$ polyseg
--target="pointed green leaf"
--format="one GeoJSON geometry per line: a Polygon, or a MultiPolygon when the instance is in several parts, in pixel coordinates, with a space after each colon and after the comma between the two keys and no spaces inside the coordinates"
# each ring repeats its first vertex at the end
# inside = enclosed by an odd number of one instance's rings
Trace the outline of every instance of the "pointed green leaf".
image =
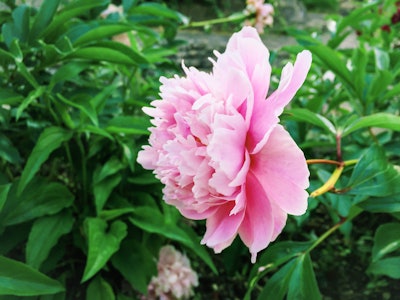
{"type": "Polygon", "coordinates": [[[87,69],[91,66],[91,64],[87,62],[80,62],[82,61],[74,62],[76,61],[65,64],[58,69],[51,78],[49,85],[49,91],[50,89],[51,91],[55,84],[59,83],[59,82],[71,80],[76,78],[78,74],[87,69]]]}
{"type": "Polygon", "coordinates": [[[151,125],[148,118],[144,117],[134,116],[117,116],[109,121],[108,125],[105,129],[109,132],[119,134],[119,133],[130,134],[148,135],[149,133],[148,129],[151,125]]]}
{"type": "Polygon", "coordinates": [[[31,43],[32,42],[39,37],[42,33],[52,21],[53,17],[56,12],[61,0],[44,0],[42,3],[33,23],[32,28],[30,39],[31,43]]]}
{"type": "MultiPolygon", "coordinates": [[[[9,105],[14,105],[20,103],[24,98],[23,96],[17,93],[16,93],[12,90],[7,89],[3,88],[0,88],[0,105],[6,104],[9,105]]],[[[0,50],[0,56],[1,54],[1,48],[0,50]]]]}
{"type": "Polygon", "coordinates": [[[292,274],[290,279],[287,297],[289,299],[299,299],[318,300],[322,299],[317,283],[313,269],[311,259],[309,253],[299,256],[297,259],[296,266],[292,274]]]}
{"type": "Polygon", "coordinates": [[[152,276],[156,274],[157,270],[156,263],[149,250],[140,243],[132,239],[122,242],[121,249],[112,257],[111,261],[113,265],[124,277],[132,286],[143,294],[147,292],[147,286],[152,276]]]}
{"type": "Polygon", "coordinates": [[[38,88],[31,91],[29,94],[22,102],[19,106],[16,113],[16,119],[18,120],[20,117],[23,111],[34,101],[38,98],[42,96],[46,89],[44,86],[42,86],[38,88]]]}
{"type": "Polygon", "coordinates": [[[32,296],[58,293],[64,291],[63,287],[59,282],[52,279],[30,267],[18,261],[1,256],[0,257],[0,295],[32,296]]]}
{"type": "Polygon", "coordinates": [[[398,193],[393,195],[385,197],[370,197],[366,200],[362,202],[357,204],[357,206],[361,207],[362,209],[370,212],[379,213],[393,213],[400,212],[400,193],[398,193]]]}
{"type": "Polygon", "coordinates": [[[315,277],[309,253],[305,253],[298,256],[298,257],[291,260],[287,263],[268,280],[267,283],[262,290],[258,298],[259,300],[268,299],[284,299],[285,294],[287,293],[287,299],[304,299],[317,300],[322,299],[315,277]]]}
{"type": "Polygon", "coordinates": [[[76,108],[80,110],[83,114],[87,116],[93,124],[93,125],[98,126],[98,119],[97,114],[89,99],[85,99],[85,97],[81,97],[79,94],[74,101],[66,98],[62,95],[61,94],[57,94],[58,99],[59,99],[66,104],[76,108]]]}
{"type": "Polygon", "coordinates": [[[82,35],[73,42],[74,46],[78,46],[83,44],[97,41],[120,34],[126,32],[133,30],[135,28],[127,24],[117,23],[115,24],[99,24],[99,26],[92,29],[82,35]]]}
{"type": "Polygon", "coordinates": [[[28,37],[30,33],[29,27],[30,13],[30,7],[23,5],[21,5],[16,8],[12,13],[12,15],[14,22],[15,29],[18,36],[14,37],[16,38],[22,42],[26,42],[28,37]]]}
{"type": "Polygon", "coordinates": [[[268,280],[266,284],[261,291],[257,299],[260,300],[270,299],[279,300],[283,300],[285,295],[287,292],[289,285],[290,278],[293,272],[296,267],[296,260],[294,259],[287,263],[268,280]]]}
{"type": "Polygon", "coordinates": [[[98,218],[87,218],[85,222],[86,233],[88,241],[88,252],[87,261],[82,279],[82,283],[94,276],[109,260],[112,255],[119,249],[121,241],[124,239],[127,234],[127,225],[123,222],[118,220],[112,223],[109,228],[107,222],[98,218]]]}
{"type": "Polygon", "coordinates": [[[0,134],[0,157],[5,160],[11,163],[12,164],[17,164],[21,163],[21,158],[17,148],[14,147],[11,142],[6,136],[1,133],[0,134]]]}
{"type": "Polygon", "coordinates": [[[400,193],[400,174],[387,160],[384,151],[379,147],[373,146],[365,152],[359,160],[354,169],[347,185],[349,189],[348,193],[354,195],[364,195],[381,197],[388,196],[398,193],[400,193]]]}
{"type": "Polygon", "coordinates": [[[93,299],[100,300],[114,300],[115,298],[111,285],[100,276],[96,276],[90,283],[87,288],[86,293],[86,299],[89,300],[93,299]]]}
{"type": "Polygon", "coordinates": [[[78,49],[68,56],[68,58],[73,58],[84,59],[93,61],[106,62],[121,64],[132,66],[134,66],[138,63],[131,57],[118,50],[113,49],[109,48],[103,47],[88,46],[88,47],[78,49]]]}
{"type": "Polygon", "coordinates": [[[8,193],[11,187],[11,183],[6,184],[0,185],[0,212],[1,212],[4,205],[7,199],[8,193]]]}
{"type": "Polygon", "coordinates": [[[392,252],[400,248],[400,223],[387,223],[378,227],[375,233],[374,240],[374,244],[372,250],[372,261],[376,261],[380,259],[387,254],[392,252]]]}
{"type": "Polygon", "coordinates": [[[62,184],[54,182],[48,182],[40,178],[35,178],[24,190],[21,194],[17,195],[17,190],[19,186],[18,180],[13,183],[8,193],[7,199],[0,214],[0,224],[5,226],[22,223],[36,218],[41,216],[54,214],[71,205],[74,199],[74,195],[62,184]]]}
{"type": "Polygon", "coordinates": [[[217,271],[208,254],[200,244],[200,240],[197,240],[197,236],[190,233],[190,230],[184,230],[178,226],[175,222],[170,221],[159,211],[152,207],[140,206],[142,207],[136,207],[132,217],[129,220],[136,226],[148,232],[158,234],[181,243],[192,250],[217,274],[217,271]]]}
{"type": "Polygon", "coordinates": [[[312,54],[319,58],[321,61],[328,69],[333,71],[348,87],[353,88],[353,82],[350,71],[348,69],[345,62],[340,57],[338,52],[325,45],[320,44],[318,45],[313,45],[308,47],[312,54]]]}
{"type": "Polygon", "coordinates": [[[52,152],[61,146],[62,143],[69,140],[72,136],[72,132],[63,129],[59,127],[47,127],[40,135],[38,140],[29,157],[21,176],[20,183],[18,189],[19,194],[23,191],[26,186],[37,172],[42,164],[44,163],[52,152]]]}
{"type": "Polygon", "coordinates": [[[343,133],[343,137],[359,129],[369,127],[374,127],[390,129],[396,131],[400,131],[400,117],[392,114],[384,113],[378,113],[368,116],[362,117],[358,119],[344,129],[343,133]]]}
{"type": "Polygon", "coordinates": [[[70,213],[66,212],[62,212],[58,214],[38,219],[34,222],[29,236],[26,248],[26,263],[36,269],[39,269],[44,260],[48,257],[50,251],[57,243],[60,237],[70,232],[74,223],[74,219],[70,213]]]}
{"type": "Polygon", "coordinates": [[[125,214],[129,214],[133,212],[135,209],[132,207],[127,207],[125,208],[114,209],[108,210],[103,210],[99,213],[98,217],[103,219],[107,221],[109,221],[119,217],[125,214]]]}
{"type": "Polygon", "coordinates": [[[378,275],[385,275],[395,279],[400,279],[400,257],[396,256],[398,257],[391,257],[376,261],[370,264],[369,269],[368,267],[367,272],[372,273],[378,275]]]}
{"type": "Polygon", "coordinates": [[[41,35],[47,41],[53,41],[57,39],[65,32],[61,31],[65,23],[66,23],[78,16],[85,14],[91,9],[97,7],[103,7],[107,6],[110,2],[109,0],[78,0],[74,1],[71,1],[60,11],[55,15],[52,21],[45,29],[41,35]]]}
{"type": "Polygon", "coordinates": [[[329,133],[336,135],[336,129],[334,125],[326,118],[321,115],[318,114],[306,109],[297,108],[297,109],[284,110],[286,111],[284,112],[289,114],[288,118],[292,120],[306,122],[314,125],[320,127],[329,133]]]}
{"type": "Polygon", "coordinates": [[[95,201],[96,213],[99,214],[103,208],[112,192],[115,187],[121,182],[122,178],[121,174],[114,174],[110,176],[109,176],[101,181],[95,184],[94,183],[93,190],[95,201]]]}

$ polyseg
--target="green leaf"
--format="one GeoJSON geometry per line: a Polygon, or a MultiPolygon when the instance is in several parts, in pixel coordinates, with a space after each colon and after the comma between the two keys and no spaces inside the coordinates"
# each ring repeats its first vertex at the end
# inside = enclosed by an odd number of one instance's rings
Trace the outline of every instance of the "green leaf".
{"type": "Polygon", "coordinates": [[[143,14],[143,15],[147,14],[151,15],[160,16],[166,18],[174,19],[174,20],[183,22],[185,19],[185,17],[176,11],[168,8],[166,5],[161,4],[153,2],[144,2],[142,4],[131,9],[131,13],[143,14]]]}
{"type": "Polygon", "coordinates": [[[296,266],[294,258],[286,264],[269,279],[266,284],[261,291],[257,299],[260,300],[270,299],[279,300],[283,300],[285,295],[287,292],[289,285],[290,278],[296,266]]]}
{"type": "Polygon", "coordinates": [[[96,276],[90,283],[87,288],[86,293],[86,299],[91,300],[91,299],[102,300],[114,300],[115,298],[111,285],[100,276],[96,276]]]}
{"type": "Polygon", "coordinates": [[[400,192],[400,174],[392,165],[388,163],[384,152],[382,148],[375,146],[373,146],[364,153],[357,163],[347,184],[348,194],[357,195],[361,195],[383,197],[393,195],[400,192]]]}
{"type": "Polygon", "coordinates": [[[398,193],[393,195],[385,197],[370,197],[366,200],[362,202],[356,205],[360,207],[364,210],[375,213],[391,213],[400,212],[400,193],[398,193]]]}
{"type": "Polygon", "coordinates": [[[105,163],[101,168],[94,173],[93,180],[93,189],[95,200],[96,211],[98,215],[99,214],[106,202],[114,188],[119,184],[122,178],[121,174],[118,172],[124,168],[124,166],[118,158],[113,157],[105,163]]]}
{"type": "Polygon", "coordinates": [[[8,194],[8,193],[10,189],[12,184],[10,183],[6,184],[0,185],[0,212],[1,212],[4,205],[6,201],[8,194]]]}
{"type": "Polygon", "coordinates": [[[346,66],[346,64],[340,57],[338,52],[325,45],[320,44],[318,45],[307,46],[312,53],[312,54],[319,58],[320,60],[328,69],[333,71],[348,87],[353,88],[353,81],[350,73],[346,66]]]}
{"type": "Polygon", "coordinates": [[[15,63],[17,67],[18,72],[25,78],[34,89],[38,89],[39,87],[39,85],[35,78],[31,73],[27,67],[25,66],[23,62],[20,62],[16,60],[15,63]]]}
{"type": "Polygon", "coordinates": [[[115,187],[121,182],[122,178],[121,174],[114,174],[110,176],[109,176],[101,181],[95,184],[94,183],[93,190],[95,201],[96,213],[99,214],[103,208],[112,192],[115,187]]]}
{"type": "Polygon", "coordinates": [[[139,176],[131,177],[128,178],[128,182],[139,185],[143,185],[156,184],[160,182],[159,179],[156,178],[153,173],[149,172],[142,172],[144,173],[140,173],[139,176]]]}
{"type": "Polygon", "coordinates": [[[44,0],[42,3],[33,23],[30,37],[30,41],[32,42],[39,37],[42,33],[48,26],[51,22],[56,12],[61,0],[44,0]]]}
{"type": "Polygon", "coordinates": [[[93,184],[99,183],[108,177],[115,174],[125,167],[124,166],[120,160],[117,157],[113,156],[101,167],[101,169],[94,173],[93,180],[93,184]]]}
{"type": "Polygon", "coordinates": [[[128,24],[115,23],[117,24],[100,24],[97,27],[93,28],[87,32],[82,35],[73,42],[74,46],[78,46],[84,44],[100,40],[105,38],[114,36],[119,34],[122,33],[134,30],[134,29],[135,28],[128,24]]]}
{"type": "Polygon", "coordinates": [[[375,59],[375,64],[377,69],[380,70],[388,70],[390,66],[390,60],[389,53],[386,51],[375,47],[373,48],[375,59]]]}
{"type": "Polygon", "coordinates": [[[76,108],[80,110],[83,114],[87,116],[93,124],[97,127],[98,125],[98,120],[97,113],[92,104],[90,100],[91,99],[84,99],[86,98],[79,95],[75,98],[77,99],[71,100],[66,98],[62,95],[61,94],[57,94],[58,99],[59,99],[63,102],[68,105],[76,108]]]}
{"type": "Polygon", "coordinates": [[[23,111],[35,100],[43,95],[46,89],[44,86],[42,86],[38,88],[31,91],[29,94],[22,102],[19,106],[16,113],[16,119],[18,120],[20,117],[23,111]]]}
{"type": "Polygon", "coordinates": [[[152,126],[147,117],[131,116],[117,116],[110,120],[106,128],[105,128],[108,132],[112,133],[121,134],[130,134],[145,135],[149,135],[148,128],[152,126]]]}
{"type": "Polygon", "coordinates": [[[268,247],[260,256],[257,260],[257,264],[252,268],[250,275],[251,277],[256,276],[260,267],[264,269],[267,268],[269,269],[277,267],[291,259],[298,256],[305,251],[311,246],[312,242],[303,242],[285,241],[283,242],[275,243],[268,247]]]}
{"type": "Polygon", "coordinates": [[[1,256],[0,257],[0,295],[32,296],[58,293],[64,291],[63,287],[59,282],[52,279],[30,267],[20,262],[1,256]]]}
{"type": "Polygon", "coordinates": [[[18,6],[12,13],[12,16],[14,21],[13,25],[14,25],[17,35],[14,37],[22,42],[26,42],[28,37],[30,33],[29,27],[30,13],[30,7],[24,5],[20,5],[22,6],[18,6]]]}
{"type": "Polygon", "coordinates": [[[109,140],[114,141],[114,137],[108,133],[108,132],[101,128],[93,126],[94,125],[85,125],[87,126],[83,126],[78,129],[78,132],[89,133],[90,133],[102,136],[109,139],[109,140]]]}
{"type": "Polygon", "coordinates": [[[80,62],[82,61],[74,62],[76,61],[65,64],[58,69],[51,78],[49,85],[49,90],[52,90],[55,84],[59,83],[59,82],[71,80],[76,78],[78,74],[87,69],[91,66],[91,64],[87,62],[80,62]]]}
{"type": "Polygon", "coordinates": [[[71,205],[74,199],[74,195],[62,184],[54,182],[48,182],[40,178],[34,178],[22,193],[17,195],[17,189],[19,188],[19,184],[18,180],[13,183],[8,193],[7,199],[0,214],[0,224],[5,226],[22,223],[36,218],[41,216],[54,214],[71,205]]]}
{"type": "Polygon", "coordinates": [[[380,260],[371,263],[367,270],[367,272],[372,273],[376,275],[385,275],[395,279],[400,279],[400,257],[389,257],[391,258],[387,258],[380,260]]]}
{"type": "Polygon", "coordinates": [[[292,274],[290,279],[287,297],[289,299],[306,299],[313,300],[322,299],[315,276],[312,265],[312,262],[309,253],[298,257],[296,262],[296,266],[292,274]]]}
{"type": "MultiPolygon", "coordinates": [[[[6,104],[7,105],[14,105],[20,103],[24,98],[23,96],[17,93],[16,93],[12,90],[7,89],[3,88],[0,88],[0,105],[6,104]]],[[[1,54],[1,48],[0,50],[0,56],[1,54]]]]}
{"type": "Polygon", "coordinates": [[[125,208],[114,209],[108,210],[102,210],[98,215],[98,217],[103,219],[107,221],[112,220],[121,216],[125,214],[129,214],[133,212],[135,209],[132,207],[127,207],[125,208]]]}
{"type": "Polygon", "coordinates": [[[119,251],[111,259],[112,264],[136,290],[144,294],[147,292],[147,286],[152,276],[156,274],[157,270],[155,261],[149,250],[140,243],[132,239],[123,242],[119,251]]]}
{"type": "Polygon", "coordinates": [[[65,24],[76,17],[87,13],[91,9],[98,7],[104,7],[109,4],[110,0],[78,0],[69,2],[60,12],[55,15],[52,21],[46,28],[43,32],[41,36],[47,41],[53,41],[59,38],[63,32],[62,29],[65,24]]]}
{"type": "Polygon", "coordinates": [[[5,160],[11,163],[12,164],[17,164],[21,163],[21,158],[17,148],[14,147],[11,142],[6,136],[1,133],[0,134],[0,157],[5,160]]]}
{"type": "Polygon", "coordinates": [[[128,219],[136,226],[147,232],[158,234],[181,243],[192,250],[217,274],[217,271],[208,254],[200,244],[200,242],[195,234],[191,234],[189,229],[184,230],[176,225],[176,223],[171,219],[166,218],[161,212],[152,207],[140,206],[142,207],[136,207],[132,217],[128,219]]]}
{"type": "Polygon", "coordinates": [[[366,94],[365,91],[368,86],[366,84],[366,69],[368,61],[368,55],[366,50],[362,47],[358,47],[353,50],[353,55],[351,63],[353,68],[351,72],[351,76],[354,88],[356,91],[359,99],[364,102],[366,94]]]}
{"type": "Polygon", "coordinates": [[[74,223],[74,219],[70,213],[62,212],[58,214],[38,219],[34,222],[29,236],[26,248],[26,263],[36,269],[39,269],[44,260],[48,257],[50,251],[57,243],[60,237],[70,232],[74,223]]]}
{"type": "Polygon", "coordinates": [[[377,71],[368,87],[367,94],[367,101],[368,103],[375,102],[379,102],[384,101],[385,94],[387,94],[388,90],[388,86],[390,86],[394,79],[394,76],[391,71],[387,70],[386,70],[377,71]]]}
{"type": "Polygon", "coordinates": [[[68,56],[68,58],[76,58],[89,60],[93,61],[106,62],[121,64],[132,66],[136,66],[137,62],[133,58],[118,50],[112,49],[113,48],[101,47],[89,46],[87,47],[78,49],[68,56]]]}
{"type": "Polygon", "coordinates": [[[376,261],[380,259],[387,254],[392,252],[400,248],[400,223],[387,223],[378,227],[375,233],[374,240],[374,244],[372,250],[372,262],[376,261]]]}
{"type": "Polygon", "coordinates": [[[334,125],[326,118],[322,116],[307,109],[304,109],[299,108],[295,109],[285,110],[285,113],[289,114],[288,118],[292,120],[306,122],[314,125],[320,127],[329,133],[336,135],[336,129],[334,125]]]}
{"type": "Polygon", "coordinates": [[[287,263],[267,281],[267,283],[262,290],[258,298],[259,300],[268,299],[272,299],[276,300],[283,299],[287,292],[287,299],[304,299],[317,300],[322,299],[315,277],[310,256],[307,252],[306,254],[302,254],[296,258],[291,260],[287,263]]]}
{"type": "Polygon", "coordinates": [[[351,124],[346,127],[343,131],[342,137],[343,137],[351,133],[362,128],[371,127],[376,127],[390,129],[396,131],[400,131],[400,117],[392,114],[386,113],[378,113],[363,117],[358,119],[351,124]]]}
{"type": "Polygon", "coordinates": [[[72,136],[72,132],[63,129],[59,127],[47,127],[41,134],[28,159],[24,169],[22,172],[18,189],[18,194],[21,194],[25,187],[30,182],[41,166],[47,159],[52,152],[61,146],[62,143],[69,140],[72,136]]]}
{"type": "Polygon", "coordinates": [[[84,282],[92,277],[102,268],[103,268],[110,258],[119,248],[121,242],[127,234],[127,225],[123,222],[118,220],[113,222],[109,228],[107,222],[98,218],[86,218],[85,223],[86,233],[88,241],[88,256],[83,276],[81,281],[84,282]]]}

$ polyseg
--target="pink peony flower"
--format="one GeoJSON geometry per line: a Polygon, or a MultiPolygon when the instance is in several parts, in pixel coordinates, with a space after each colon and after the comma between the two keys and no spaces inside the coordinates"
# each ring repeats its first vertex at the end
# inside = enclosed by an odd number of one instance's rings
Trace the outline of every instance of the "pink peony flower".
{"type": "Polygon", "coordinates": [[[144,168],[154,170],[155,175],[164,185],[164,201],[175,206],[188,219],[207,219],[206,224],[207,229],[202,242],[218,253],[230,245],[238,234],[248,248],[254,263],[258,253],[277,237],[285,225],[288,214],[301,215],[306,211],[308,194],[305,190],[309,185],[309,172],[304,155],[285,129],[279,123],[279,116],[303,83],[311,64],[311,55],[308,50],[298,54],[295,64],[288,63],[283,69],[278,88],[267,98],[271,72],[268,50],[253,27],[245,27],[231,37],[223,54],[216,53],[217,61],[213,61],[213,73],[207,73],[183,66],[186,77],[161,78],[161,99],[151,102],[153,108],[142,109],[152,118],[151,134],[149,140],[150,146],[144,146],[138,155],[138,161],[144,168]]]}
{"type": "Polygon", "coordinates": [[[244,13],[251,14],[255,14],[255,19],[250,21],[251,20],[245,20],[245,25],[252,26],[256,28],[259,33],[264,33],[264,26],[272,26],[273,22],[273,18],[274,10],[273,6],[270,4],[264,4],[264,0],[247,0],[247,5],[244,13]]]}
{"type": "Polygon", "coordinates": [[[191,268],[190,263],[187,257],[176,250],[171,246],[165,246],[160,249],[159,260],[157,265],[158,271],[157,277],[153,277],[148,287],[148,295],[143,297],[142,300],[163,299],[163,300],[186,299],[192,295],[194,287],[198,285],[198,278],[196,273],[191,268]]]}

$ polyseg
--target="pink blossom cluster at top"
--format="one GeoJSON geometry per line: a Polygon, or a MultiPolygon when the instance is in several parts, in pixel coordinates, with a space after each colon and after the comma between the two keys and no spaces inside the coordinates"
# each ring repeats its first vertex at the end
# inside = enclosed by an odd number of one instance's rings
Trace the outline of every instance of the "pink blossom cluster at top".
{"type": "Polygon", "coordinates": [[[149,107],[143,109],[152,119],[149,142],[138,155],[138,162],[146,169],[154,170],[155,175],[165,186],[163,190],[164,200],[169,204],[176,206],[185,217],[196,220],[205,219],[207,229],[202,242],[218,253],[230,245],[238,234],[246,246],[248,246],[254,263],[258,253],[279,235],[286,223],[287,214],[300,215],[306,211],[308,194],[305,190],[309,185],[309,172],[304,155],[284,127],[278,124],[280,114],[304,82],[311,64],[311,53],[305,50],[298,55],[294,65],[289,63],[283,68],[278,88],[267,97],[270,83],[271,69],[268,50],[262,42],[256,30],[251,27],[245,27],[231,37],[223,54],[216,53],[217,60],[213,62],[212,74],[183,66],[185,77],[161,78],[161,99],[153,101],[149,107]]]}
{"type": "Polygon", "coordinates": [[[193,294],[193,287],[198,286],[198,278],[196,273],[191,268],[188,258],[173,247],[168,245],[161,248],[159,254],[159,259],[157,265],[158,273],[157,277],[153,277],[148,287],[148,295],[144,296],[141,300],[157,300],[155,299],[164,300],[187,299],[193,294]]]}
{"type": "Polygon", "coordinates": [[[246,14],[255,14],[255,18],[252,20],[246,20],[244,25],[250,26],[254,26],[259,33],[264,33],[264,26],[272,26],[273,22],[273,17],[274,9],[272,5],[267,3],[266,5],[263,0],[247,0],[247,5],[245,11],[246,14]]]}

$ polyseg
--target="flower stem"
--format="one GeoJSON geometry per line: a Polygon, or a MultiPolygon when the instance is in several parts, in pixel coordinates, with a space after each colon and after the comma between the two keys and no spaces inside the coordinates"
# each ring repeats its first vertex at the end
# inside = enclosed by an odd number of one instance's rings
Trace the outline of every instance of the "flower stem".
{"type": "Polygon", "coordinates": [[[329,179],[319,188],[311,193],[310,196],[314,198],[323,194],[329,191],[334,188],[334,186],[340,177],[341,174],[344,168],[344,164],[343,163],[337,167],[334,171],[329,179]]]}
{"type": "Polygon", "coordinates": [[[331,164],[339,166],[341,165],[341,163],[337,161],[325,159],[309,159],[305,161],[308,163],[306,164],[331,164]]]}
{"type": "Polygon", "coordinates": [[[305,253],[309,253],[310,252],[320,244],[328,237],[339,228],[344,224],[350,221],[359,215],[363,210],[357,207],[354,207],[354,211],[350,212],[348,217],[347,218],[343,218],[336,224],[321,235],[305,252],[305,253]]]}

